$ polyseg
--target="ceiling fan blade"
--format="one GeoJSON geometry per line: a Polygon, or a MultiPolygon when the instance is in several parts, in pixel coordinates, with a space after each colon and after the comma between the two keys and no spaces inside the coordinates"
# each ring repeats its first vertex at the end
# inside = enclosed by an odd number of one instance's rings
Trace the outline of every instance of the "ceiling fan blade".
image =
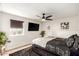
{"type": "Polygon", "coordinates": [[[51,15],[50,15],[45,18],[47,19],[51,17],[53,16],[51,15]]]}
{"type": "Polygon", "coordinates": [[[45,19],[48,20],[53,20],[51,19],[45,19]]]}

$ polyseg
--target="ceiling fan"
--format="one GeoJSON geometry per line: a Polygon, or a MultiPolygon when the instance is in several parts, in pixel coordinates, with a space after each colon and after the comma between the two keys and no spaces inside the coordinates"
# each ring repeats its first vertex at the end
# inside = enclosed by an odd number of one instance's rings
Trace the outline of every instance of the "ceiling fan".
{"type": "Polygon", "coordinates": [[[42,21],[48,20],[52,20],[53,19],[49,19],[53,16],[51,15],[46,16],[46,14],[44,13],[42,13],[42,17],[38,16],[39,17],[43,20],[42,21]]]}

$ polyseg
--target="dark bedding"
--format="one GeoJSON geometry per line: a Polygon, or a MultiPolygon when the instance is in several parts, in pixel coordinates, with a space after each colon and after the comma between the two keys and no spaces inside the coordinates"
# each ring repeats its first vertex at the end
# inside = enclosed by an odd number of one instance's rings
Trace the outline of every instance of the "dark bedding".
{"type": "Polygon", "coordinates": [[[67,46],[63,38],[57,38],[52,40],[51,40],[47,42],[46,47],[44,48],[38,45],[34,44],[33,45],[33,50],[37,53],[44,56],[45,54],[45,56],[48,55],[46,56],[55,55],[58,56],[56,55],[65,56],[69,56],[70,54],[69,48],[67,46]]]}
{"type": "Polygon", "coordinates": [[[63,38],[57,38],[52,40],[48,42],[47,41],[46,48],[47,50],[54,53],[59,55],[63,56],[67,55],[66,56],[70,55],[69,49],[66,44],[63,38]]]}

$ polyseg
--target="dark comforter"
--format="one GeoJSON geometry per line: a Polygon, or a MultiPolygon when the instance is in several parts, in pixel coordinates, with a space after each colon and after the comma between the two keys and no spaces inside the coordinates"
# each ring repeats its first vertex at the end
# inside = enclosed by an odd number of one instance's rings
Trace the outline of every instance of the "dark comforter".
{"type": "Polygon", "coordinates": [[[62,56],[66,56],[70,55],[69,49],[66,44],[63,38],[57,38],[52,40],[48,42],[47,41],[46,48],[47,50],[54,53],[62,56]]]}

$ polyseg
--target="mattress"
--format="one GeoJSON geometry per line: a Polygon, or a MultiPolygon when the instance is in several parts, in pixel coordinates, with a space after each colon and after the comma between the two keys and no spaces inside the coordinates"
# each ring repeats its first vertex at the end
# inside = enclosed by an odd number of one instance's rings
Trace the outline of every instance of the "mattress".
{"type": "Polygon", "coordinates": [[[45,48],[48,41],[55,39],[57,37],[50,36],[48,37],[43,37],[37,38],[32,41],[32,44],[35,44],[45,48]]]}

